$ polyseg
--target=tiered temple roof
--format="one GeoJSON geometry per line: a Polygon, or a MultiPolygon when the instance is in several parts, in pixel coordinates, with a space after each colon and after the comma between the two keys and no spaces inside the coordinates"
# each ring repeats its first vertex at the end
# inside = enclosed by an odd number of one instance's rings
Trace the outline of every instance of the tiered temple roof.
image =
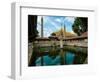
{"type": "Polygon", "coordinates": [[[62,27],[59,31],[53,33],[55,33],[55,36],[60,37],[67,37],[65,38],[70,37],[74,37],[78,35],[75,34],[70,32],[66,32],[62,27]]]}

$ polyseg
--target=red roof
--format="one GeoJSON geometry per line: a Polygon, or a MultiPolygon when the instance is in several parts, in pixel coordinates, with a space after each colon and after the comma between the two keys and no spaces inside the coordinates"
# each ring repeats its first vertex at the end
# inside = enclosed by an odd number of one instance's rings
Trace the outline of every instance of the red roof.
{"type": "Polygon", "coordinates": [[[81,36],[88,36],[88,32],[84,32],[81,36]]]}

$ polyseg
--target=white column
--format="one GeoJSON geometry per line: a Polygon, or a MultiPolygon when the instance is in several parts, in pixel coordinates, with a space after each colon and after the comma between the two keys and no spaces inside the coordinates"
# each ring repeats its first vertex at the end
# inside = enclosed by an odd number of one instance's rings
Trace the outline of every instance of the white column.
{"type": "Polygon", "coordinates": [[[60,48],[63,48],[63,41],[64,40],[60,39],[60,48]]]}

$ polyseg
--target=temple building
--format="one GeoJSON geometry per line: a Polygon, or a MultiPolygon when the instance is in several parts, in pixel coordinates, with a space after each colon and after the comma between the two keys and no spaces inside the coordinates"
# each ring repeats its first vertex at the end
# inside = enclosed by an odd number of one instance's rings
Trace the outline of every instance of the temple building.
{"type": "Polygon", "coordinates": [[[78,46],[83,47],[87,47],[88,45],[88,32],[85,32],[80,36],[71,37],[64,40],[67,41],[67,45],[78,46]]]}
{"type": "Polygon", "coordinates": [[[52,33],[49,37],[44,37],[43,28],[44,27],[43,24],[43,16],[41,19],[41,36],[40,37],[36,37],[35,40],[35,42],[34,43],[38,46],[45,46],[43,47],[50,46],[55,46],[53,45],[57,46],[61,46],[59,47],[63,48],[63,46],[68,46],[66,45],[74,46],[87,47],[88,39],[88,32],[84,32],[82,35],[78,36],[77,34],[66,31],[66,28],[64,24],[64,27],[63,25],[61,29],[57,31],[52,33]]]}
{"type": "Polygon", "coordinates": [[[68,32],[63,28],[62,27],[59,31],[55,32],[54,31],[55,36],[60,37],[60,36],[64,38],[73,37],[77,36],[77,35],[70,32],[68,32]]]}
{"type": "MultiPolygon", "coordinates": [[[[66,30],[62,28],[58,31],[53,33],[52,34],[54,35],[49,37],[54,37],[58,38],[59,42],[61,40],[63,40],[63,45],[77,46],[86,47],[87,47],[88,39],[88,32],[84,32],[81,36],[77,36],[76,34],[70,32],[66,32],[66,30]]],[[[57,39],[56,38],[56,40],[57,40],[57,39]]],[[[57,42],[56,41],[56,43],[57,43],[57,42]]]]}

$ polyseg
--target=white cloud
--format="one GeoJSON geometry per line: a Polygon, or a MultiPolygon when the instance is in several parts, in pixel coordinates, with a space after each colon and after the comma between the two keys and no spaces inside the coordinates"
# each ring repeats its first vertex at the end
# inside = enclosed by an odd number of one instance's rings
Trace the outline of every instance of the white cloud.
{"type": "MultiPolygon", "coordinates": [[[[60,22],[61,24],[62,20],[59,18],[54,19],[54,20],[47,16],[44,16],[43,18],[43,22],[45,27],[44,28],[44,37],[46,37],[50,36],[51,33],[60,29],[61,29],[60,22]],[[51,26],[52,26],[52,27],[51,28],[51,26]]],[[[39,30],[39,36],[41,33],[41,16],[38,16],[37,27],[38,32],[39,30]]],[[[63,21],[67,21],[71,23],[73,23],[75,19],[75,17],[65,17],[65,19],[63,21]]],[[[72,33],[74,33],[73,30],[72,33]]]]}
{"type": "Polygon", "coordinates": [[[57,18],[59,19],[56,19],[54,20],[60,23],[61,21],[61,19],[57,18]]]}
{"type": "Polygon", "coordinates": [[[44,31],[50,33],[52,33],[52,29],[44,28],[44,31]]]}
{"type": "Polygon", "coordinates": [[[44,24],[49,24],[47,25],[49,26],[46,25],[46,28],[51,29],[53,31],[54,31],[58,30],[58,26],[59,27],[57,23],[49,17],[45,17],[44,20],[44,24]],[[53,27],[49,27],[50,23],[52,26],[53,27]]]}
{"type": "Polygon", "coordinates": [[[72,29],[71,33],[77,35],[72,29]]]}
{"type": "Polygon", "coordinates": [[[41,16],[38,16],[37,22],[39,23],[37,24],[41,24],[41,16]]]}
{"type": "MultiPolygon", "coordinates": [[[[51,36],[50,35],[53,31],[55,29],[51,29],[51,26],[50,28],[48,24],[48,26],[46,25],[47,26],[43,28],[44,32],[43,30],[44,34],[44,38],[45,37],[51,36]]],[[[41,36],[41,16],[38,16],[38,18],[37,29],[39,33],[39,36],[41,36]]],[[[50,22],[51,23],[49,19],[50,18],[44,17],[44,21],[43,22],[45,26],[45,24],[50,22]]]]}
{"type": "Polygon", "coordinates": [[[75,17],[67,17],[64,19],[71,23],[74,23],[75,17]]]}
{"type": "Polygon", "coordinates": [[[41,27],[38,23],[37,25],[37,29],[39,33],[39,37],[41,33],[41,27]]]}
{"type": "Polygon", "coordinates": [[[55,27],[51,27],[55,29],[53,30],[58,30],[59,29],[58,24],[52,21],[51,20],[51,24],[55,27]]]}

